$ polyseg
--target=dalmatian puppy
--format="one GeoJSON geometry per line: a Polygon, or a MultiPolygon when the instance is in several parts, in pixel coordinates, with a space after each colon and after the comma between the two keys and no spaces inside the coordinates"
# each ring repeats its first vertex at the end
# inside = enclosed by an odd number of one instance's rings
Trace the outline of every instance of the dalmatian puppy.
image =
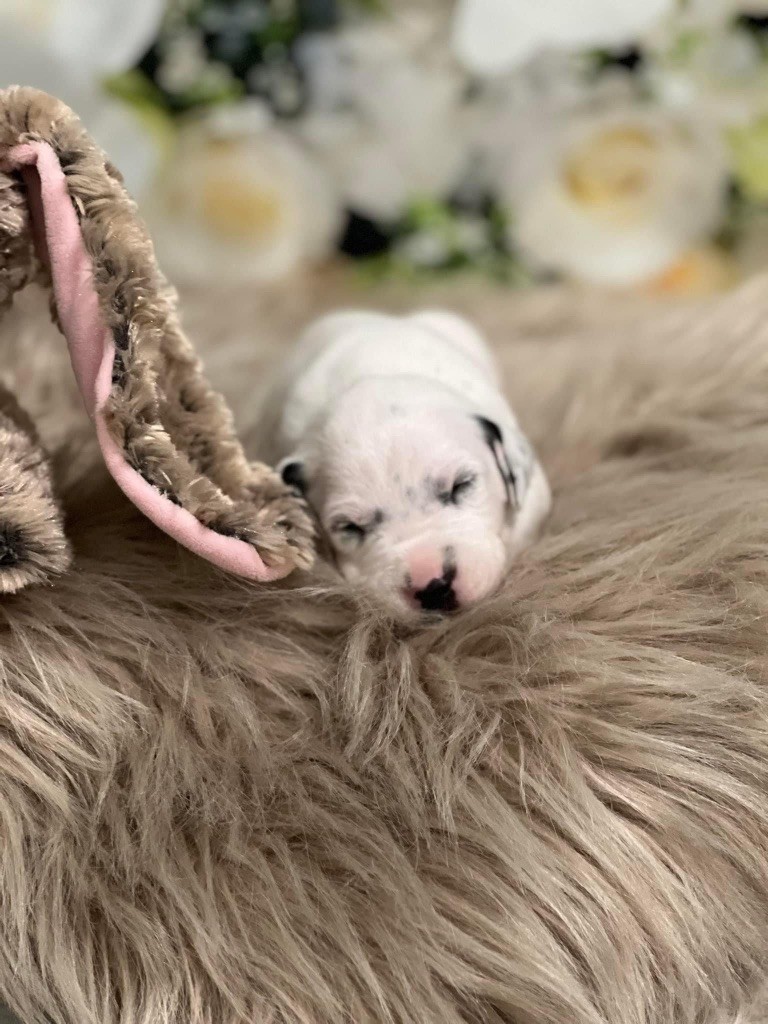
{"type": "Polygon", "coordinates": [[[476,329],[455,314],[431,310],[404,317],[353,310],[329,315],[309,327],[290,357],[279,393],[272,455],[284,480],[304,496],[316,516],[327,550],[342,575],[396,615],[455,612],[495,590],[516,554],[532,540],[550,508],[551,495],[545,475],[502,392],[489,350],[476,329]]]}

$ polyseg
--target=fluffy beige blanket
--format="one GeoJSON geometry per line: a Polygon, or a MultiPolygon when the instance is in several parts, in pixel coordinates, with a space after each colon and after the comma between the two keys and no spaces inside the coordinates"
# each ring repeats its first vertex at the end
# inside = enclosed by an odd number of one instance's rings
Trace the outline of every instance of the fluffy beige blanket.
{"type": "MultiPolygon", "coordinates": [[[[299,577],[263,589],[220,574],[161,535],[107,482],[63,360],[63,346],[27,297],[3,328],[9,380],[51,444],[75,554],[74,570],[50,588],[29,589],[0,603],[0,995],[30,1024],[459,1024],[730,1024],[741,1010],[752,1022],[768,950],[768,284],[758,280],[731,297],[695,309],[603,310],[559,293],[530,298],[479,291],[448,297],[488,329],[497,345],[512,398],[551,472],[557,499],[549,530],[493,599],[442,624],[408,632],[356,610],[330,579],[299,577]]],[[[407,296],[347,292],[321,281],[299,283],[277,295],[196,296],[187,317],[216,386],[228,394],[247,440],[264,371],[299,325],[315,310],[342,300],[403,306],[407,296]]]]}

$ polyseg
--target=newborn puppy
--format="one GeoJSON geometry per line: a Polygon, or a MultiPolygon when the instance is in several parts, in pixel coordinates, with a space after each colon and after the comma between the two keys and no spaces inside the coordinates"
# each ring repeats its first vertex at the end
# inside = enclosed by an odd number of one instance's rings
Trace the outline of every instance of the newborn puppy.
{"type": "Polygon", "coordinates": [[[303,494],[314,512],[337,567],[347,580],[360,586],[395,613],[451,612],[477,600],[495,589],[515,554],[530,542],[550,508],[550,492],[544,473],[502,394],[490,353],[474,327],[450,312],[424,312],[405,317],[351,311],[326,316],[308,329],[291,356],[281,397],[274,452],[283,479],[303,494]]]}

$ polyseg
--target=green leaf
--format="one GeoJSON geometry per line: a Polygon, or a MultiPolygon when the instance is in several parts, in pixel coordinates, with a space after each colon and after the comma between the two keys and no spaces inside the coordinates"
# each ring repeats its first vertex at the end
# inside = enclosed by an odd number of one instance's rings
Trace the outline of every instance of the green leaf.
{"type": "Polygon", "coordinates": [[[163,93],[151,80],[148,76],[138,69],[134,69],[107,78],[104,83],[106,89],[109,94],[137,108],[144,108],[148,107],[165,109],[166,105],[163,93]]]}
{"type": "Polygon", "coordinates": [[[680,64],[685,64],[691,59],[695,52],[705,40],[705,35],[703,31],[699,29],[689,29],[681,32],[673,42],[668,53],[669,58],[673,63],[680,64]]]}
{"type": "Polygon", "coordinates": [[[733,166],[736,180],[748,200],[763,204],[768,203],[768,116],[762,116],[746,126],[733,128],[726,134],[733,158],[733,166]]]}
{"type": "Polygon", "coordinates": [[[386,13],[387,8],[385,0],[342,0],[342,4],[347,7],[353,9],[361,10],[366,13],[370,14],[379,15],[386,13]]]}
{"type": "Polygon", "coordinates": [[[216,75],[209,75],[203,74],[190,88],[175,97],[178,102],[188,108],[226,103],[240,98],[245,90],[244,84],[233,76],[226,78],[216,75]]]}

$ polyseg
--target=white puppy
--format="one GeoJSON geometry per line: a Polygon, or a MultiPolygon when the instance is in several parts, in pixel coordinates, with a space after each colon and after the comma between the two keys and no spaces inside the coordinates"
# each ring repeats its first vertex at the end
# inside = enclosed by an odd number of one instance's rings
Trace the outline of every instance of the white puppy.
{"type": "Polygon", "coordinates": [[[393,612],[451,611],[474,602],[496,588],[514,555],[532,539],[550,507],[550,493],[546,478],[501,391],[490,353],[476,330],[455,314],[429,311],[406,317],[351,311],[326,316],[308,329],[290,358],[280,395],[272,455],[285,481],[298,488],[314,512],[334,562],[347,580],[363,587],[393,612]]]}

